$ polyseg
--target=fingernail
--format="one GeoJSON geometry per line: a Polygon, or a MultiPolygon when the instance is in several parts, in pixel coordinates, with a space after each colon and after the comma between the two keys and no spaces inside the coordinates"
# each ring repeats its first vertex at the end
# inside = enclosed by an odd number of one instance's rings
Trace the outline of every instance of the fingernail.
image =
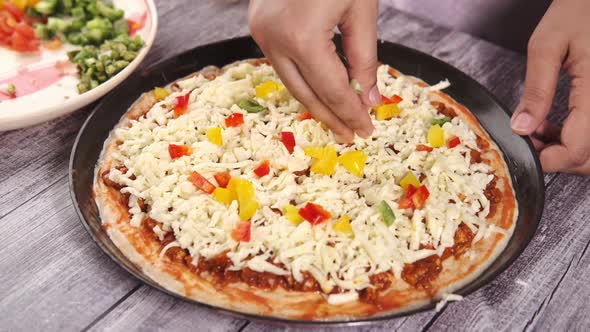
{"type": "Polygon", "coordinates": [[[343,135],[335,133],[334,134],[335,138],[337,142],[343,144],[349,143],[353,140],[352,139],[349,135],[343,135]]]}
{"type": "Polygon", "coordinates": [[[520,112],[512,119],[511,124],[512,129],[519,131],[529,131],[533,129],[534,123],[534,119],[532,115],[524,111],[520,112]]]}
{"type": "Polygon", "coordinates": [[[372,87],[369,93],[369,101],[371,104],[371,106],[379,106],[381,103],[381,96],[378,89],[377,85],[376,85],[372,87]]]}
{"type": "Polygon", "coordinates": [[[358,136],[365,139],[370,137],[374,129],[375,128],[372,128],[368,129],[359,129],[357,132],[358,136]]]}

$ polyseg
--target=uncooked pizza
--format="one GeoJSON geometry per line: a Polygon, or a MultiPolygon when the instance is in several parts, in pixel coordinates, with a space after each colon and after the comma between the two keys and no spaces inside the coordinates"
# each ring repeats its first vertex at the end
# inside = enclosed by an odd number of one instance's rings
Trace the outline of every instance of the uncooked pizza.
{"type": "Polygon", "coordinates": [[[353,319],[409,310],[441,298],[454,299],[449,294],[478,276],[501,252],[512,235],[518,211],[508,169],[497,146],[467,109],[441,91],[451,83],[444,81],[431,86],[414,77],[407,76],[384,64],[378,68],[377,77],[383,104],[370,110],[375,130],[369,139],[356,138],[352,144],[338,144],[332,132],[292,97],[267,60],[259,59],[235,63],[222,68],[210,67],[174,83],[143,94],[111,132],[98,164],[94,190],[105,230],[118,248],[153,280],[170,291],[207,304],[241,312],[291,319],[318,320],[353,319]]]}

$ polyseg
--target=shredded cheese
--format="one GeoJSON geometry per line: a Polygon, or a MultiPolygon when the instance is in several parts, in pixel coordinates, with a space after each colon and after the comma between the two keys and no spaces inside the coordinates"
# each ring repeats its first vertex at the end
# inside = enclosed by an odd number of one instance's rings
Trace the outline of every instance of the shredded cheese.
{"type": "Polygon", "coordinates": [[[129,205],[133,226],[139,227],[140,220],[148,216],[163,224],[155,230],[161,239],[164,232],[173,232],[176,240],[164,249],[177,245],[189,251],[195,261],[212,258],[226,251],[235,271],[244,268],[281,275],[292,274],[295,280],[302,281],[304,272],[311,273],[326,294],[337,285],[344,293],[329,295],[328,302],[338,304],[358,299],[357,291],[371,286],[369,276],[390,270],[399,280],[404,265],[443,251],[454,244],[454,234],[462,221],[469,225],[478,240],[498,230],[487,224],[486,217],[490,204],[484,194],[485,187],[493,178],[490,167],[484,163],[470,164],[470,149],[479,150],[474,132],[458,116],[442,126],[446,138],[457,136],[462,143],[453,148],[443,146],[430,152],[416,150],[416,145],[427,144],[426,135],[431,121],[439,116],[429,100],[429,91],[448,87],[448,81],[424,88],[415,85],[406,76],[392,77],[384,64],[378,70],[378,87],[381,94],[390,97],[395,94],[402,97],[400,115],[384,121],[372,121],[376,129],[371,139],[356,138],[353,146],[336,144],[333,134],[315,120],[298,121],[297,115],[305,110],[284,88],[264,99],[254,99],[267,110],[257,113],[247,113],[236,105],[242,98],[254,98],[256,85],[269,80],[281,82],[273,68],[267,65],[255,66],[244,63],[230,68],[211,82],[199,75],[177,83],[182,89],[159,102],[144,116],[114,131],[114,139],[122,142],[114,156],[116,161],[128,168],[127,175],[112,167],[109,178],[123,186],[121,192],[132,194],[129,205]],[[237,201],[226,206],[193,186],[187,178],[194,170],[215,184],[213,174],[224,171],[252,182],[260,207],[252,217],[251,241],[237,243],[230,234],[240,221],[237,201]],[[368,155],[363,177],[354,176],[339,164],[331,177],[315,173],[299,178],[293,173],[308,168],[313,160],[303,152],[303,147],[333,145],[339,154],[360,149],[368,155]],[[410,215],[397,205],[405,192],[398,182],[409,171],[426,176],[422,183],[431,193],[423,208],[410,215]],[[327,222],[313,226],[307,221],[296,224],[271,210],[287,206],[293,199],[299,209],[307,202],[318,204],[330,211],[333,217],[327,222]],[[172,111],[177,97],[191,92],[187,114],[174,118],[172,111]],[[395,214],[395,222],[388,227],[375,207],[383,199],[395,214]],[[332,229],[336,220],[345,213],[349,216],[353,234],[343,234],[332,229]],[[187,145],[193,150],[191,155],[172,159],[168,152],[168,144],[187,145]],[[294,133],[296,145],[291,155],[277,137],[282,130],[294,133]],[[214,126],[223,128],[223,146],[217,146],[207,139],[206,131],[214,126]],[[232,113],[243,113],[245,123],[238,127],[226,127],[223,120],[232,113]],[[252,171],[263,160],[270,160],[271,175],[259,178],[252,171]],[[139,197],[151,208],[144,213],[137,205],[139,197]]]}

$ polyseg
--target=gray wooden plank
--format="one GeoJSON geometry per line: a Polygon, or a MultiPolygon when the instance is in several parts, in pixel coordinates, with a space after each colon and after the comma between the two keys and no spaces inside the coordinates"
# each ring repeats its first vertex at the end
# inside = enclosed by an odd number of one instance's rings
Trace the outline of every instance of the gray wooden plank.
{"type": "Polygon", "coordinates": [[[221,314],[209,309],[190,304],[167,295],[150,287],[143,286],[110,312],[106,318],[101,320],[91,327],[89,331],[127,331],[131,330],[148,331],[185,331],[189,330],[208,331],[236,331],[249,321],[228,315],[221,314]]]}
{"type": "Polygon", "coordinates": [[[83,110],[70,115],[30,128],[0,133],[0,170],[0,219],[9,212],[25,202],[55,182],[57,178],[66,174],[68,160],[72,144],[79,127],[88,114],[87,110],[83,110]]]}
{"type": "Polygon", "coordinates": [[[2,220],[2,231],[0,235],[0,300],[0,329],[13,331],[54,330],[80,330],[115,303],[138,284],[137,280],[131,277],[100,251],[83,228],[71,204],[66,177],[62,176],[57,183],[51,186],[34,199],[20,207],[2,220]]]}

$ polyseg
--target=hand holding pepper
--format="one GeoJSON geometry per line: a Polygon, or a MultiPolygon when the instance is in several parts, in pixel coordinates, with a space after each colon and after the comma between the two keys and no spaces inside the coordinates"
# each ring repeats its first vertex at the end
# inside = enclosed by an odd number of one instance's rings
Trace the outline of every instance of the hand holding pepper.
{"type": "Polygon", "coordinates": [[[377,53],[376,49],[378,5],[378,0],[291,0],[275,1],[251,0],[249,11],[249,19],[252,35],[271,62],[289,91],[313,114],[314,118],[327,124],[340,142],[351,142],[355,133],[362,137],[370,136],[374,128],[368,113],[369,106],[380,104],[380,96],[376,86],[377,53]],[[342,32],[344,50],[350,66],[348,71],[339,58],[332,41],[335,26],[342,32]],[[354,78],[360,85],[362,92],[359,98],[349,83],[354,78]]]}

